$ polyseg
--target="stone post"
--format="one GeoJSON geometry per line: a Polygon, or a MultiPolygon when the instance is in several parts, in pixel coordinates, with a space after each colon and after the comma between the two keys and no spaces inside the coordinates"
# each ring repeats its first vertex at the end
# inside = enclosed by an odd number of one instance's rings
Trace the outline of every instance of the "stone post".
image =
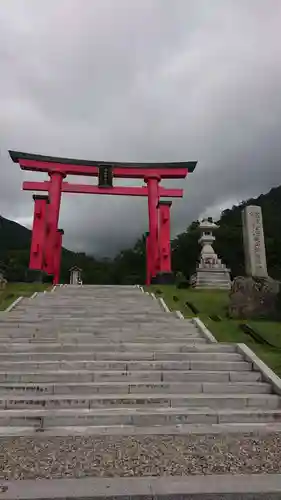
{"type": "Polygon", "coordinates": [[[245,260],[246,273],[248,276],[265,278],[268,277],[265,244],[263,226],[262,211],[260,206],[248,206],[242,211],[243,233],[245,260]]]}

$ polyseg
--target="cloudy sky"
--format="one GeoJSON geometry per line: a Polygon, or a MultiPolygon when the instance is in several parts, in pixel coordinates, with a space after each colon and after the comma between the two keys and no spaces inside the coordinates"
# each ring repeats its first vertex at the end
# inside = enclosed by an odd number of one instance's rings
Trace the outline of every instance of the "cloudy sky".
{"type": "MultiPolygon", "coordinates": [[[[20,191],[23,179],[37,179],[35,172],[24,173],[8,158],[7,149],[96,160],[135,161],[171,161],[198,160],[197,169],[185,182],[171,182],[172,186],[184,186],[185,199],[175,201],[172,208],[173,234],[185,229],[190,222],[203,214],[218,214],[219,210],[281,184],[281,1],[275,0],[0,0],[0,214],[30,226],[32,219],[32,194],[20,191]]],[[[147,229],[147,207],[145,199],[81,195],[64,195],[59,225],[65,229],[65,245],[72,249],[107,255],[131,243],[147,229]]]]}

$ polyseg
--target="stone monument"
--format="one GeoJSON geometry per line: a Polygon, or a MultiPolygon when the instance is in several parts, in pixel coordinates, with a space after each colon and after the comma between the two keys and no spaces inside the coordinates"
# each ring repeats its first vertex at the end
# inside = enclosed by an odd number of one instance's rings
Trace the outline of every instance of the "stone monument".
{"type": "Polygon", "coordinates": [[[232,287],[230,294],[230,298],[229,313],[232,318],[240,319],[255,318],[274,318],[278,313],[278,303],[279,283],[268,276],[262,214],[261,206],[247,206],[242,213],[243,235],[245,258],[246,277],[240,276],[235,278],[232,287]]]}
{"type": "Polygon", "coordinates": [[[202,249],[199,262],[196,269],[196,273],[191,278],[190,283],[195,288],[206,288],[230,290],[231,286],[230,270],[222,263],[221,259],[219,259],[212,246],[215,240],[215,236],[212,233],[220,227],[214,223],[211,218],[201,220],[200,226],[201,236],[198,242],[202,245],[202,249]]]}
{"type": "Polygon", "coordinates": [[[247,276],[267,278],[268,276],[265,245],[263,226],[262,211],[260,206],[248,206],[242,211],[243,234],[245,261],[246,274],[247,276]]]}

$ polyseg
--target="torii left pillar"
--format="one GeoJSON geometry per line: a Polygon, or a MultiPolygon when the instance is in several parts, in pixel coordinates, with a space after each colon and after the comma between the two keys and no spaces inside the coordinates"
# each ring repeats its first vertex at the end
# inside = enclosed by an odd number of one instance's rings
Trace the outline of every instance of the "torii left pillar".
{"type": "Polygon", "coordinates": [[[48,208],[49,201],[49,197],[42,195],[33,195],[34,203],[34,214],[31,245],[29,268],[33,270],[41,271],[43,270],[44,254],[44,250],[46,242],[46,223],[48,208]]]}
{"type": "Polygon", "coordinates": [[[158,205],[159,217],[159,230],[158,234],[159,252],[159,272],[157,276],[157,283],[168,284],[174,282],[174,276],[172,272],[171,263],[171,254],[170,231],[170,211],[172,203],[171,201],[159,201],[158,205]]]}
{"type": "Polygon", "coordinates": [[[53,284],[57,286],[60,282],[60,273],[61,263],[62,245],[62,241],[64,232],[62,229],[58,229],[56,233],[56,241],[54,257],[53,262],[54,267],[53,278],[53,284]]]}

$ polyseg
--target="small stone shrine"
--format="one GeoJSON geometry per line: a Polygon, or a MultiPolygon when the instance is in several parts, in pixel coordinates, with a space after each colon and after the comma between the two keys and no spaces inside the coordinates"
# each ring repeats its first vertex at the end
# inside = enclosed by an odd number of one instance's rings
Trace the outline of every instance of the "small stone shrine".
{"type": "Polygon", "coordinates": [[[222,263],[221,259],[219,259],[212,246],[215,240],[215,236],[212,233],[220,227],[214,223],[211,218],[204,218],[200,224],[201,237],[198,242],[202,245],[202,249],[199,262],[196,269],[196,273],[192,276],[190,281],[192,286],[195,288],[206,288],[230,290],[231,286],[230,270],[222,263]]]}
{"type": "Polygon", "coordinates": [[[74,266],[69,270],[70,272],[70,284],[73,285],[82,285],[82,276],[81,278],[82,273],[82,269],[76,266],[74,266]]]}

